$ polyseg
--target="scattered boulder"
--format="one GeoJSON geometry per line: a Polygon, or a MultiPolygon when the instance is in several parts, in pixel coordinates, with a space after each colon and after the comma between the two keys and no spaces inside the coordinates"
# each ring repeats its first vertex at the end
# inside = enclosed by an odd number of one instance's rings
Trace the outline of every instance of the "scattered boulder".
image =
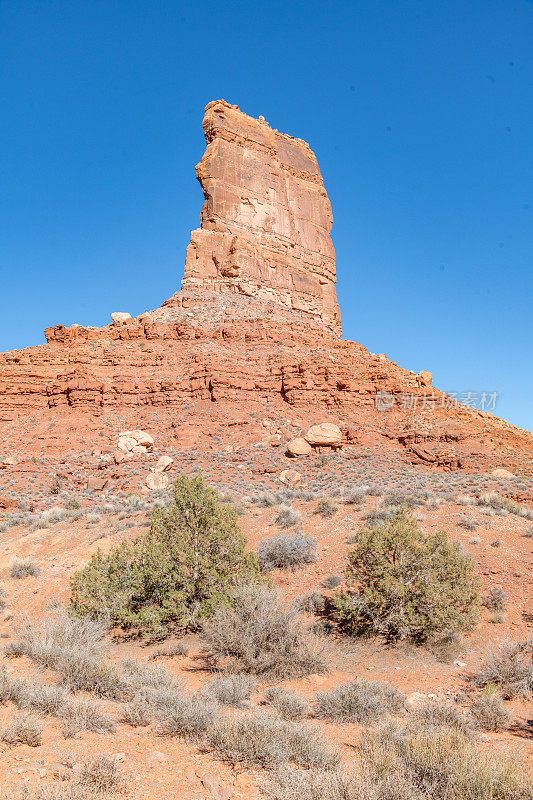
{"type": "Polygon", "coordinates": [[[497,468],[491,471],[491,475],[498,478],[516,478],[516,476],[511,472],[503,468],[497,468]]]}
{"type": "Polygon", "coordinates": [[[294,457],[310,455],[312,452],[312,448],[310,444],[302,437],[298,437],[293,439],[289,442],[287,446],[286,453],[289,457],[294,457]]]}
{"type": "Polygon", "coordinates": [[[19,461],[16,457],[12,456],[6,456],[0,463],[0,468],[4,468],[10,466],[16,466],[19,462],[19,461]]]}
{"type": "Polygon", "coordinates": [[[153,469],[154,472],[165,472],[169,470],[174,462],[174,459],[169,456],[163,455],[165,456],[161,456],[153,469]]]}
{"type": "Polygon", "coordinates": [[[127,312],[114,312],[111,314],[111,318],[115,326],[119,326],[124,324],[128,322],[128,321],[132,319],[131,315],[127,312]]]}
{"type": "Polygon", "coordinates": [[[336,424],[326,422],[311,426],[305,435],[305,440],[313,447],[330,447],[334,449],[338,449],[342,447],[342,433],[340,429],[336,424]]]}
{"type": "Polygon", "coordinates": [[[148,488],[153,491],[159,491],[164,489],[168,487],[169,483],[169,477],[163,472],[152,472],[147,475],[145,483],[148,488]]]}
{"type": "Polygon", "coordinates": [[[200,777],[200,779],[204,787],[210,794],[213,800],[230,800],[233,794],[233,790],[224,783],[221,778],[215,775],[205,775],[200,777]]]}
{"type": "Polygon", "coordinates": [[[287,469],[282,471],[279,475],[279,480],[285,485],[292,488],[298,485],[301,481],[301,477],[300,473],[295,470],[291,469],[287,469]]]}
{"type": "Polygon", "coordinates": [[[154,442],[153,438],[147,433],[141,430],[132,430],[119,433],[118,448],[126,452],[131,452],[135,454],[140,454],[152,451],[153,450],[154,442]]]}
{"type": "Polygon", "coordinates": [[[430,387],[432,384],[432,373],[428,371],[423,370],[418,373],[416,377],[417,384],[421,387],[430,387]]]}

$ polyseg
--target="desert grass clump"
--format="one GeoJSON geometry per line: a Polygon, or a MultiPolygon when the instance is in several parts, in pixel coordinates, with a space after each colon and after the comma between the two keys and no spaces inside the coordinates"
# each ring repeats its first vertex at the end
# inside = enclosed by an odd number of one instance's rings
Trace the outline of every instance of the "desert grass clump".
{"type": "Polygon", "coordinates": [[[342,576],[338,575],[331,575],[324,578],[322,582],[322,586],[324,589],[332,591],[336,589],[342,584],[343,580],[342,576]]]}
{"type": "Polygon", "coordinates": [[[415,708],[413,712],[413,717],[416,722],[425,727],[437,727],[442,726],[459,730],[466,735],[470,735],[472,731],[472,725],[470,720],[466,717],[462,715],[451,705],[446,703],[430,702],[426,702],[415,708]]]}
{"type": "Polygon", "coordinates": [[[387,714],[400,714],[405,708],[405,699],[402,693],[395,688],[379,682],[362,679],[356,679],[335,687],[326,692],[317,693],[315,704],[316,708],[316,716],[330,721],[343,723],[354,722],[360,723],[378,719],[387,714]]]}
{"type": "Polygon", "coordinates": [[[414,720],[403,727],[393,724],[366,731],[360,749],[363,767],[370,776],[388,777],[396,781],[405,780],[411,788],[403,797],[430,798],[435,800],[526,800],[533,793],[533,782],[519,756],[481,750],[472,739],[457,728],[444,726],[422,726],[414,720]]]}
{"type": "Polygon", "coordinates": [[[477,500],[477,504],[481,506],[486,506],[492,508],[499,513],[504,512],[516,515],[528,520],[533,520],[533,510],[526,505],[522,505],[508,498],[500,496],[497,492],[492,491],[482,494],[477,500]]]}
{"type": "Polygon", "coordinates": [[[370,486],[361,486],[359,487],[351,487],[344,492],[344,499],[345,503],[353,505],[361,505],[366,501],[370,491],[370,486]]]}
{"type": "Polygon", "coordinates": [[[115,727],[113,720],[103,711],[99,705],[89,698],[77,698],[71,700],[61,711],[61,716],[64,720],[62,728],[62,732],[65,738],[73,738],[78,732],[89,731],[100,734],[108,734],[113,732],[115,727]]]}
{"type": "Polygon", "coordinates": [[[294,526],[301,521],[301,513],[288,504],[282,504],[276,517],[275,521],[280,527],[287,528],[294,526]]]}
{"type": "Polygon", "coordinates": [[[221,675],[215,677],[205,684],[201,691],[202,696],[216,700],[220,704],[237,708],[242,708],[246,706],[245,701],[249,699],[251,694],[257,691],[257,682],[252,676],[245,674],[237,674],[233,675],[221,675]]]}
{"type": "Polygon", "coordinates": [[[261,786],[261,796],[271,800],[424,800],[408,780],[401,776],[378,778],[346,772],[341,769],[330,770],[310,769],[312,770],[296,769],[285,764],[270,772],[261,786]]]}
{"type": "Polygon", "coordinates": [[[134,727],[145,727],[152,722],[154,714],[152,707],[143,696],[136,696],[133,700],[123,706],[120,717],[121,721],[134,727]]]}
{"type": "Polygon", "coordinates": [[[277,568],[293,571],[299,567],[317,561],[316,546],[316,539],[297,533],[295,534],[280,534],[275,537],[264,539],[259,545],[257,552],[257,558],[260,568],[264,572],[277,568]]]}
{"type": "Polygon", "coordinates": [[[284,720],[298,721],[308,717],[310,710],[310,706],[306,699],[301,695],[293,691],[280,687],[268,687],[263,694],[270,704],[284,720]]]}
{"type": "Polygon", "coordinates": [[[326,672],[327,666],[322,648],[318,646],[313,638],[304,632],[296,608],[284,605],[277,590],[268,587],[251,584],[240,587],[233,595],[232,607],[218,609],[213,616],[203,623],[203,636],[207,645],[207,657],[220,666],[225,666],[234,672],[242,672],[258,676],[282,679],[326,672]]]}
{"type": "Polygon", "coordinates": [[[30,558],[14,558],[11,563],[10,568],[10,577],[16,579],[23,579],[30,576],[35,577],[39,576],[41,571],[38,565],[30,558]]]}
{"type": "Polygon", "coordinates": [[[1,734],[1,740],[9,744],[25,744],[32,747],[36,747],[41,745],[43,726],[37,717],[27,712],[20,712],[11,720],[1,734]]]}
{"type": "Polygon", "coordinates": [[[325,610],[326,602],[324,596],[319,592],[314,590],[298,598],[295,602],[296,607],[303,612],[312,614],[316,613],[320,613],[325,610]]]}
{"type": "Polygon", "coordinates": [[[480,696],[475,699],[471,706],[471,712],[478,725],[485,730],[496,731],[507,729],[511,722],[513,714],[505,705],[501,696],[495,686],[487,685],[480,696]]]}
{"type": "Polygon", "coordinates": [[[196,628],[200,620],[228,601],[232,588],[239,579],[252,580],[258,575],[256,557],[246,551],[246,541],[237,524],[237,515],[232,507],[221,502],[216,491],[207,485],[202,474],[192,476],[181,475],[174,484],[172,500],[163,508],[156,508],[152,514],[150,531],[132,542],[124,541],[107,555],[98,551],[83,570],[75,574],[71,582],[72,594],[71,607],[76,614],[95,618],[105,613],[112,623],[147,636],[156,637],[166,636],[174,629],[196,628]]]}
{"type": "Polygon", "coordinates": [[[472,678],[473,683],[478,686],[494,685],[498,687],[504,699],[509,699],[515,696],[529,697],[533,691],[533,665],[531,656],[533,652],[533,640],[520,643],[507,640],[503,640],[496,645],[490,646],[487,651],[484,663],[478,672],[472,678]]]}
{"type": "Polygon", "coordinates": [[[466,516],[462,516],[458,522],[458,526],[468,531],[476,531],[478,527],[478,523],[470,518],[466,516]]]}
{"type": "Polygon", "coordinates": [[[122,781],[120,771],[116,760],[105,756],[101,756],[91,762],[82,766],[78,779],[78,784],[82,787],[91,789],[98,793],[104,793],[116,788],[122,781]]]}
{"type": "Polygon", "coordinates": [[[488,588],[487,593],[482,599],[483,605],[493,612],[503,611],[507,597],[505,591],[499,587],[495,586],[488,588]]]}
{"type": "Polygon", "coordinates": [[[159,734],[163,736],[175,736],[193,742],[200,741],[213,726],[219,710],[218,704],[214,700],[196,694],[194,695],[176,695],[173,702],[164,712],[160,712],[160,721],[159,734]]]}
{"type": "Polygon", "coordinates": [[[317,506],[316,513],[325,518],[329,518],[334,517],[338,510],[338,507],[336,503],[330,499],[324,498],[319,500],[317,506]]]}
{"type": "Polygon", "coordinates": [[[207,737],[207,745],[223,759],[235,763],[242,763],[270,768],[280,764],[291,763],[308,768],[313,767],[325,769],[335,768],[339,761],[339,754],[325,743],[319,733],[305,726],[287,721],[261,710],[257,710],[238,717],[229,717],[219,716],[207,737]]]}
{"type": "Polygon", "coordinates": [[[33,684],[26,680],[22,679],[16,679],[11,682],[9,689],[9,699],[21,709],[25,709],[32,710],[51,715],[60,715],[69,702],[70,696],[64,687],[56,685],[33,684]]]}
{"type": "Polygon", "coordinates": [[[346,577],[349,591],[339,594],[335,600],[341,625],[345,632],[351,635],[367,632],[382,635],[391,640],[410,639],[420,642],[434,638],[444,631],[458,631],[471,628],[477,620],[479,605],[479,580],[474,560],[446,537],[445,532],[428,534],[422,532],[411,512],[402,507],[393,517],[382,525],[359,530],[352,541],[355,546],[350,550],[346,577]]]}
{"type": "Polygon", "coordinates": [[[103,638],[107,630],[107,626],[91,619],[79,619],[60,610],[56,610],[50,613],[40,624],[27,621],[20,630],[18,638],[7,645],[5,649],[6,656],[15,657],[25,655],[43,667],[56,670],[61,675],[63,683],[73,691],[86,690],[99,695],[117,699],[121,699],[128,690],[123,674],[117,665],[103,658],[104,645],[103,638]]]}

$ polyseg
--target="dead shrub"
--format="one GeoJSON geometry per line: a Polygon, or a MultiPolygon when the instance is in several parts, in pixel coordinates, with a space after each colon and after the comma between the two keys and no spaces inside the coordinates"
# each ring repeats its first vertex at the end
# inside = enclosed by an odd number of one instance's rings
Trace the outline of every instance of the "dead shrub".
{"type": "Polygon", "coordinates": [[[197,694],[189,696],[184,695],[175,697],[171,706],[162,714],[159,734],[163,736],[176,736],[193,742],[198,741],[213,727],[218,710],[218,704],[197,694]]]}
{"type": "Polygon", "coordinates": [[[121,721],[126,723],[134,727],[144,727],[150,724],[153,718],[153,707],[148,703],[146,699],[141,696],[137,696],[130,702],[123,707],[121,711],[121,721]]]}
{"type": "Polygon", "coordinates": [[[478,686],[485,686],[491,684],[498,686],[504,699],[509,699],[515,696],[529,696],[533,690],[533,665],[531,657],[533,650],[533,640],[521,643],[514,642],[509,640],[503,640],[498,645],[489,647],[486,655],[485,662],[481,668],[472,678],[473,683],[478,686]]]}
{"type": "Polygon", "coordinates": [[[62,732],[65,738],[73,738],[78,733],[84,731],[89,731],[100,734],[107,734],[113,732],[115,727],[112,719],[102,711],[99,705],[92,700],[87,698],[77,698],[70,701],[63,710],[61,715],[64,720],[62,728],[62,732]]]}
{"type": "Polygon", "coordinates": [[[511,722],[513,714],[505,705],[502,698],[495,687],[487,686],[483,693],[472,702],[471,712],[479,726],[485,730],[496,731],[507,729],[511,722]]]}
{"type": "Polygon", "coordinates": [[[334,517],[338,510],[338,507],[336,503],[330,499],[324,498],[319,500],[317,506],[316,513],[325,518],[329,518],[334,517]]]}
{"type": "Polygon", "coordinates": [[[30,576],[37,577],[40,573],[40,569],[31,558],[14,558],[11,563],[10,568],[10,577],[16,579],[22,579],[30,576]]]}
{"type": "Polygon", "coordinates": [[[366,722],[373,719],[378,719],[388,713],[401,713],[405,707],[405,699],[402,693],[390,686],[376,681],[368,681],[364,679],[357,679],[332,688],[327,692],[318,692],[316,698],[316,715],[321,718],[340,723],[355,722],[366,722]]]}
{"type": "Polygon", "coordinates": [[[2,733],[1,739],[8,744],[26,744],[32,747],[36,747],[41,745],[42,733],[43,728],[41,723],[38,718],[27,712],[20,712],[10,721],[2,733]]]}
{"type": "Polygon", "coordinates": [[[230,671],[280,678],[301,677],[315,673],[324,673],[327,668],[323,650],[310,635],[306,636],[300,625],[297,610],[283,604],[277,591],[268,587],[253,584],[243,586],[234,593],[232,607],[220,608],[203,624],[203,635],[208,647],[206,655],[217,663],[223,662],[230,671]]]}
{"type": "Polygon", "coordinates": [[[245,707],[245,701],[248,700],[251,694],[257,691],[257,681],[249,675],[245,674],[235,674],[237,675],[217,676],[211,680],[202,688],[201,693],[204,697],[211,698],[224,705],[240,708],[245,707]]]}
{"type": "Polygon", "coordinates": [[[257,557],[260,568],[263,572],[269,571],[275,568],[284,569],[293,571],[303,565],[312,563],[317,560],[316,549],[316,539],[298,533],[296,534],[281,534],[275,537],[264,539],[259,545],[257,552],[257,557]]]}
{"type": "Polygon", "coordinates": [[[291,763],[306,767],[333,768],[339,763],[339,754],[326,745],[320,735],[315,731],[305,726],[286,721],[260,710],[256,710],[238,717],[218,717],[206,740],[208,746],[217,752],[220,757],[233,763],[255,764],[265,767],[271,767],[284,763],[291,763]]]}
{"type": "Polygon", "coordinates": [[[121,782],[121,777],[119,768],[116,761],[106,756],[101,756],[89,763],[83,766],[78,779],[78,784],[82,787],[86,787],[92,789],[98,793],[106,792],[117,787],[121,782]]]}
{"type": "Polygon", "coordinates": [[[310,709],[309,703],[302,695],[287,689],[279,687],[270,687],[264,692],[264,696],[283,719],[294,721],[302,720],[308,716],[310,709]]]}

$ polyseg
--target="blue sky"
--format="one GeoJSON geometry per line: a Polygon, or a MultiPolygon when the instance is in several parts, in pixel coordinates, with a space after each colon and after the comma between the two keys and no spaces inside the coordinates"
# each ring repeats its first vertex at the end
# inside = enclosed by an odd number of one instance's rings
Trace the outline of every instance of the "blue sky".
{"type": "Polygon", "coordinates": [[[198,226],[202,193],[193,171],[205,148],[201,124],[205,103],[222,96],[253,116],[264,115],[272,126],[307,140],[317,154],[334,211],[334,236],[344,334],[414,370],[431,369],[438,388],[459,392],[499,392],[496,413],[521,426],[533,428],[533,380],[531,367],[533,276],[533,2],[526,0],[356,0],[349,2],[188,3],[165,0],[38,0],[0,0],[0,96],[3,120],[0,130],[0,261],[2,300],[0,351],[42,343],[44,327],[59,323],[105,324],[114,309],[136,314],[157,306],[179,287],[190,229],[198,226]]]}

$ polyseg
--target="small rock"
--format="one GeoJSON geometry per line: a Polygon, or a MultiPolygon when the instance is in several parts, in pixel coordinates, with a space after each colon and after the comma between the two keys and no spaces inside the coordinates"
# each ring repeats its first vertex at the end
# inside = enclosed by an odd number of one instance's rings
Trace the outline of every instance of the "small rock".
{"type": "Polygon", "coordinates": [[[163,472],[168,471],[174,462],[174,459],[169,456],[164,455],[160,457],[154,468],[154,472],[163,472]]]}
{"type": "Polygon", "coordinates": [[[457,660],[453,662],[455,666],[461,667],[465,667],[467,666],[466,662],[462,662],[462,661],[457,660]]]}
{"type": "Polygon", "coordinates": [[[286,450],[286,454],[290,457],[306,456],[312,454],[312,447],[303,437],[298,437],[289,441],[286,450]]]}
{"type": "Polygon", "coordinates": [[[154,442],[153,438],[147,432],[140,430],[132,430],[119,433],[118,448],[119,449],[126,452],[132,452],[138,454],[148,452],[153,450],[154,442]]]}
{"type": "Polygon", "coordinates": [[[507,478],[511,479],[516,477],[513,473],[503,468],[497,468],[493,470],[492,469],[491,475],[495,477],[502,478],[507,478]]]}
{"type": "Polygon", "coordinates": [[[301,477],[300,473],[295,470],[291,469],[287,469],[282,471],[279,475],[279,480],[285,485],[290,487],[294,487],[301,482],[301,477]]]}
{"type": "Polygon", "coordinates": [[[212,796],[215,800],[229,800],[233,794],[233,790],[224,783],[218,776],[212,775],[207,775],[199,777],[205,788],[212,796]]]}
{"type": "Polygon", "coordinates": [[[146,485],[150,490],[155,491],[159,491],[165,489],[169,484],[169,477],[165,473],[161,472],[153,472],[148,474],[145,481],[146,485]]]}

